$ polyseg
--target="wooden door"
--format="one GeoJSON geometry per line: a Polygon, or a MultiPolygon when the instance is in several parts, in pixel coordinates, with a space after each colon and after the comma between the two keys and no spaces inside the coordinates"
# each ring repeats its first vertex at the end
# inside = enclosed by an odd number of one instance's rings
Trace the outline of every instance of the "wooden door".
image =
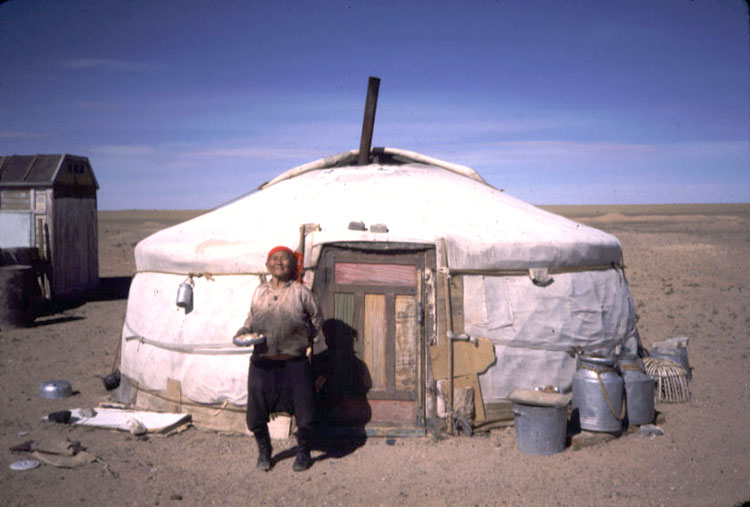
{"type": "Polygon", "coordinates": [[[326,247],[321,255],[314,287],[327,320],[324,325],[325,342],[316,346],[314,363],[326,379],[325,389],[320,390],[325,419],[330,423],[342,425],[361,425],[370,428],[415,428],[424,426],[423,381],[423,329],[422,280],[426,257],[426,250],[389,252],[331,247],[326,247]]]}

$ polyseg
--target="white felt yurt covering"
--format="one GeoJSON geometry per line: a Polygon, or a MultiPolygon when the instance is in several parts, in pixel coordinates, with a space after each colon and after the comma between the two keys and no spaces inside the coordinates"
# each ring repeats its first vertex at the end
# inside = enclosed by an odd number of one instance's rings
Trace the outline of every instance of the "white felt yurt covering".
{"type": "Polygon", "coordinates": [[[527,204],[485,183],[472,169],[401,150],[384,149],[380,152],[390,163],[355,166],[356,150],[292,169],[247,196],[184,223],[165,229],[140,242],[135,249],[137,272],[131,285],[123,334],[121,373],[141,390],[164,393],[169,390],[168,379],[179,381],[181,398],[199,404],[246,404],[248,350],[232,346],[231,337],[244,321],[251,296],[265,270],[265,256],[270,248],[279,244],[297,248],[301,224],[316,223],[320,229],[306,235],[305,248],[306,280],[312,280],[322,246],[339,242],[398,242],[436,245],[437,264],[463,276],[465,330],[469,335],[489,338],[494,343],[497,360],[479,379],[485,403],[506,399],[513,389],[552,385],[569,390],[576,365],[570,350],[635,346],[636,327],[630,290],[621,268],[621,246],[615,237],[527,204]],[[194,273],[194,307],[189,313],[175,305],[176,292],[189,273],[194,273]],[[351,221],[387,225],[387,233],[349,230],[351,221]],[[443,259],[440,246],[444,237],[448,259],[443,259]]]}

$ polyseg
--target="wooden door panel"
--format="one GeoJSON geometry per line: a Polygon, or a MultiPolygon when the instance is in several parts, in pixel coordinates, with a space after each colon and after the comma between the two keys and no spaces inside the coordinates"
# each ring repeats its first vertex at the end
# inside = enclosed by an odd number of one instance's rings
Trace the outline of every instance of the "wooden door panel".
{"type": "Polygon", "coordinates": [[[423,382],[422,348],[421,339],[423,330],[419,316],[422,285],[418,279],[428,261],[434,263],[431,253],[424,251],[377,252],[326,246],[321,254],[314,287],[328,321],[324,326],[325,346],[316,348],[317,363],[327,378],[325,389],[321,394],[327,420],[335,424],[354,425],[374,423],[388,427],[400,428],[424,425],[423,382]]]}
{"type": "Polygon", "coordinates": [[[416,267],[413,265],[391,264],[377,263],[379,264],[367,263],[335,262],[335,283],[339,285],[361,285],[365,286],[370,285],[400,287],[414,287],[416,284],[416,267]]]}
{"type": "Polygon", "coordinates": [[[353,327],[356,327],[354,308],[355,302],[355,295],[350,293],[335,293],[335,318],[353,327]]]}
{"type": "Polygon", "coordinates": [[[363,343],[364,349],[363,359],[370,372],[373,390],[386,390],[388,386],[387,375],[386,337],[387,329],[386,306],[386,297],[382,294],[365,294],[364,299],[365,303],[364,326],[363,335],[364,339],[363,343]]]}
{"type": "Polygon", "coordinates": [[[378,422],[415,422],[417,413],[416,403],[412,401],[390,400],[377,400],[369,399],[368,403],[370,410],[371,421],[378,422]]]}
{"type": "Polygon", "coordinates": [[[415,296],[405,295],[395,295],[395,391],[416,391],[417,372],[417,305],[415,296]]]}
{"type": "Polygon", "coordinates": [[[356,330],[358,326],[357,321],[357,301],[354,293],[334,293],[334,312],[336,325],[329,330],[334,336],[326,338],[330,341],[328,350],[332,376],[329,380],[333,386],[337,396],[348,396],[353,391],[358,393],[365,392],[369,389],[369,380],[363,383],[359,377],[355,353],[357,338],[356,330]]]}

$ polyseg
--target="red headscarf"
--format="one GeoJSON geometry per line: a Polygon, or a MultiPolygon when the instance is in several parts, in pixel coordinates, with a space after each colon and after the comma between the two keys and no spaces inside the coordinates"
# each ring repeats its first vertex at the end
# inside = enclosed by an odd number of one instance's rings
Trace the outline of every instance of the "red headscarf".
{"type": "Polygon", "coordinates": [[[267,257],[267,261],[271,259],[269,258],[275,253],[280,252],[282,251],[287,253],[296,258],[295,252],[289,248],[285,246],[281,245],[282,246],[277,246],[271,249],[268,254],[267,257]]]}
{"type": "Polygon", "coordinates": [[[285,252],[289,254],[295,260],[294,271],[294,276],[298,282],[302,283],[302,277],[303,273],[302,264],[302,252],[296,252],[285,246],[281,245],[275,247],[270,250],[267,256],[267,262],[273,254],[279,252],[285,252]]]}

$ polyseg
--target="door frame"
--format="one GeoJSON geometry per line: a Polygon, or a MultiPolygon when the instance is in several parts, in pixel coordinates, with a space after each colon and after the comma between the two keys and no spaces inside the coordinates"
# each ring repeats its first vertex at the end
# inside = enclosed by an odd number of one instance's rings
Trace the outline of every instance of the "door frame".
{"type": "MultiPolygon", "coordinates": [[[[354,262],[368,264],[393,264],[414,265],[417,271],[416,286],[410,291],[405,291],[416,296],[417,316],[416,384],[414,388],[416,396],[416,418],[412,424],[390,425],[381,421],[368,422],[364,427],[366,434],[373,436],[408,436],[425,434],[426,419],[427,345],[432,336],[435,325],[435,317],[430,310],[435,307],[427,299],[430,295],[425,283],[425,270],[434,273],[436,263],[435,248],[433,244],[416,243],[370,242],[340,242],[322,245],[315,272],[312,289],[318,299],[325,317],[329,319],[334,318],[336,285],[334,276],[335,262],[354,262]]],[[[320,340],[313,346],[313,356],[324,352],[328,349],[324,340],[320,340]]],[[[365,285],[357,285],[357,289],[370,288],[365,285]]],[[[377,290],[378,286],[373,285],[372,289],[377,290]]]]}

